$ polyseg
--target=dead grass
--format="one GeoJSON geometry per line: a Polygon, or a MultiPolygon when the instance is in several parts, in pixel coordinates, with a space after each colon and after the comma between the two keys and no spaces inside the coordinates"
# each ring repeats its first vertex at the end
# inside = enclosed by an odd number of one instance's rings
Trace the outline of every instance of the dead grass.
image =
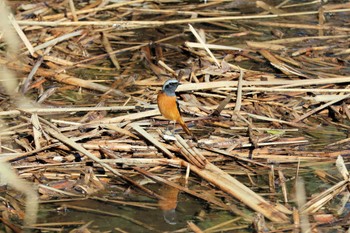
{"type": "MultiPolygon", "coordinates": [[[[42,205],[50,203],[63,208],[121,218],[152,232],[161,231],[157,226],[112,212],[69,204],[76,200],[97,199],[113,185],[124,192],[132,189],[140,196],[146,196],[154,200],[153,204],[116,199],[113,195],[104,195],[102,201],[146,209],[159,206],[165,218],[176,209],[178,194],[185,193],[210,204],[210,209],[226,211],[241,221],[223,221],[219,224],[205,225],[206,216],[188,222],[188,226],[179,226],[178,231],[211,232],[247,229],[252,223],[256,231],[308,231],[312,228],[325,227],[330,221],[346,222],[341,213],[334,213],[330,201],[345,193],[349,178],[342,158],[350,152],[346,133],[349,129],[349,29],[344,20],[348,19],[349,4],[321,4],[316,1],[306,4],[295,1],[286,1],[274,6],[262,1],[248,7],[249,1],[231,1],[185,2],[136,0],[107,4],[103,1],[50,1],[18,4],[10,1],[15,16],[10,20],[21,42],[20,50],[2,29],[0,61],[2,68],[16,72],[18,78],[7,71],[1,81],[7,89],[1,96],[1,113],[4,127],[1,133],[1,159],[12,163],[19,176],[32,182],[37,189],[42,205]],[[187,137],[178,127],[173,136],[165,136],[168,123],[161,117],[156,104],[156,96],[165,80],[177,77],[183,84],[177,90],[183,116],[196,138],[187,137]],[[316,174],[328,188],[309,194],[305,189],[306,182],[299,180],[309,173],[316,174]],[[165,187],[164,191],[155,190],[139,181],[136,177],[146,177],[165,187]],[[325,140],[326,144],[314,151],[313,140],[325,140]],[[330,175],[326,169],[337,170],[333,164],[337,160],[337,167],[342,175],[330,175]],[[201,188],[191,189],[198,180],[202,184],[201,188]],[[173,171],[181,171],[180,180],[175,177],[173,171]],[[310,168],[326,165],[328,169],[310,168]],[[19,53],[9,56],[8,52],[15,51],[19,53]],[[243,13],[250,8],[255,13],[243,13]],[[104,175],[97,174],[102,168],[104,175]]],[[[7,189],[3,197],[16,211],[14,215],[21,223],[21,200],[6,197],[13,190],[7,189]]],[[[23,225],[12,221],[8,209],[2,208],[2,222],[14,231],[23,225]]],[[[61,225],[64,231],[82,225],[80,229],[91,230],[89,221],[72,222],[61,225]]],[[[57,230],[56,225],[34,224],[30,221],[31,229],[57,230]]],[[[119,226],[117,231],[130,230],[127,226],[119,226]]]]}

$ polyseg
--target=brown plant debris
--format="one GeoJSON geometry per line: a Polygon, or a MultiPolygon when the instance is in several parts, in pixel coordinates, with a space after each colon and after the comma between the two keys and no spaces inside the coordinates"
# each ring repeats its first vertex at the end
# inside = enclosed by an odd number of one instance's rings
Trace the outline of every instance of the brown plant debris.
{"type": "Polygon", "coordinates": [[[104,232],[114,230],[118,232],[232,232],[253,227],[257,232],[278,231],[325,231],[331,228],[348,230],[349,173],[346,166],[349,154],[350,104],[350,53],[349,4],[341,1],[180,1],[172,0],[146,1],[142,0],[126,1],[7,1],[12,14],[3,9],[0,27],[1,105],[0,160],[9,163],[18,176],[30,182],[39,196],[40,208],[37,223],[25,220],[25,199],[9,184],[3,184],[1,192],[1,231],[19,232],[25,228],[38,231],[104,232]],[[177,89],[177,97],[184,121],[193,133],[193,137],[186,135],[182,128],[164,119],[157,108],[157,94],[167,79],[178,79],[182,84],[177,89]]]}

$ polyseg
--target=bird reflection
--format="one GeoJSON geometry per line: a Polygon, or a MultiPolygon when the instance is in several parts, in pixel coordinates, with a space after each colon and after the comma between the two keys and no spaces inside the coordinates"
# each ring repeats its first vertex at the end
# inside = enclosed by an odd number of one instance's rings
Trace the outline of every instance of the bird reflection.
{"type": "Polygon", "coordinates": [[[163,215],[164,219],[168,224],[175,225],[177,222],[177,214],[176,212],[177,202],[179,191],[178,189],[173,187],[169,185],[163,184],[163,185],[160,189],[160,195],[165,198],[164,199],[158,201],[159,208],[163,211],[163,215]]]}

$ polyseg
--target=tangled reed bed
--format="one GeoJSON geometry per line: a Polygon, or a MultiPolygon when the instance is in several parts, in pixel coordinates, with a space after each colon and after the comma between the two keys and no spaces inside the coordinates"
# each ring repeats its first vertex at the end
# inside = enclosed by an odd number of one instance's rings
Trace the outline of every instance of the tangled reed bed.
{"type": "MultiPolygon", "coordinates": [[[[240,229],[287,231],[323,228],[347,227],[346,208],[337,213],[330,200],[342,197],[344,207],[347,201],[348,174],[344,161],[349,153],[347,133],[349,129],[349,27],[349,3],[334,3],[286,1],[279,3],[272,1],[219,1],[199,2],[134,0],[136,1],[83,1],[9,2],[14,16],[9,17],[11,28],[6,28],[8,18],[2,18],[2,34],[0,62],[4,69],[2,103],[1,160],[10,163],[20,177],[36,186],[41,207],[52,203],[57,210],[68,209],[124,219],[128,224],[116,227],[116,231],[135,231],[134,227],[151,232],[171,230],[202,232],[229,231],[240,229]],[[179,103],[185,120],[195,136],[195,140],[185,135],[180,128],[173,129],[173,135],[167,136],[168,122],[161,117],[156,104],[156,96],[165,80],[170,78],[179,79],[183,84],[178,89],[179,103]],[[179,193],[194,197],[209,205],[209,210],[223,211],[233,217],[227,221],[209,222],[208,211],[203,209],[200,216],[184,219],[189,223],[173,225],[179,193]],[[88,199],[115,205],[117,209],[127,205],[134,211],[160,208],[168,225],[160,227],[162,219],[157,222],[134,218],[114,212],[77,205],[75,201],[88,199]],[[325,187],[309,192],[304,187],[310,185],[302,180],[312,172],[325,187]],[[131,201],[126,197],[130,191],[137,197],[148,197],[145,203],[138,198],[131,201]],[[148,183],[151,181],[163,186],[159,190],[148,183]],[[20,43],[15,44],[16,39],[12,27],[20,38],[20,43]],[[111,185],[118,196],[111,194],[111,185]]],[[[94,222],[79,221],[53,223],[43,217],[22,222],[22,198],[12,198],[17,192],[12,180],[7,180],[8,188],[4,190],[2,197],[14,211],[4,205],[2,209],[2,222],[13,231],[20,231],[21,226],[39,231],[93,230],[94,222]]],[[[27,216],[36,212],[35,207],[27,216]]]]}

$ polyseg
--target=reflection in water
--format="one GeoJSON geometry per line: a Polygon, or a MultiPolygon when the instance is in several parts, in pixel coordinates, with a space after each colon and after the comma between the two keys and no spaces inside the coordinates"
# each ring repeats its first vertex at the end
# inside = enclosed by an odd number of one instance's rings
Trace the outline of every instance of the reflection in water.
{"type": "Polygon", "coordinates": [[[173,209],[169,210],[163,210],[163,215],[165,222],[169,223],[167,224],[173,225],[177,224],[177,218],[176,209],[173,209]]]}
{"type": "Polygon", "coordinates": [[[179,194],[179,190],[178,189],[168,185],[164,184],[163,185],[160,189],[160,195],[165,198],[164,199],[158,201],[159,208],[163,211],[163,215],[164,219],[168,224],[175,225],[177,222],[176,210],[178,194],[179,194]]]}

